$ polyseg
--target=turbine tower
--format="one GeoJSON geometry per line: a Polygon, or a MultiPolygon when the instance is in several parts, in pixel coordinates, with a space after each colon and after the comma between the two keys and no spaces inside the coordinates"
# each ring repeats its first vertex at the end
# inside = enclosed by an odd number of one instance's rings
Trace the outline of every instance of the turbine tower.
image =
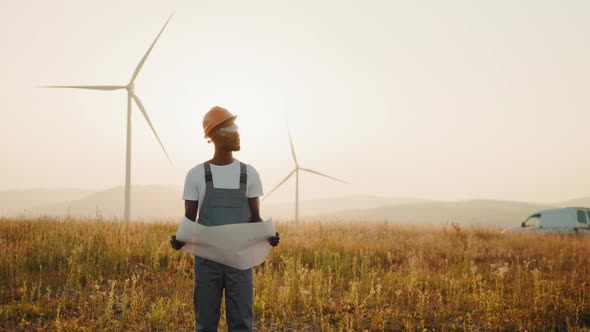
{"type": "Polygon", "coordinates": [[[168,160],[172,165],[172,162],[157,133],[146,111],[144,106],[134,91],[134,83],[139,73],[157,41],[172,17],[173,13],[165,23],[153,42],[136,67],[130,80],[127,85],[107,86],[41,86],[41,88],[58,88],[81,89],[109,91],[114,90],[127,90],[127,121],[126,144],[125,198],[125,208],[124,215],[125,221],[130,221],[131,171],[131,120],[132,100],[137,105],[151,129],[168,160]]]}
{"type": "Polygon", "coordinates": [[[346,182],[331,176],[306,168],[300,167],[299,163],[298,163],[290,132],[288,131],[289,138],[292,157],[295,164],[295,168],[275,187],[267,194],[263,200],[267,199],[270,195],[290,178],[294,173],[296,176],[296,189],[295,214],[295,222],[297,223],[299,220],[299,172],[302,171],[311,173],[334,180],[339,182],[346,183],[346,182]]]}

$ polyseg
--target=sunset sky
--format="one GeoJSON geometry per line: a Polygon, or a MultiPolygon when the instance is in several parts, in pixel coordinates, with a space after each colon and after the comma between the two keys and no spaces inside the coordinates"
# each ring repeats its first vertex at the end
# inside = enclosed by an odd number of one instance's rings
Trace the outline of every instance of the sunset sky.
{"type": "MultiPolygon", "coordinates": [[[[258,169],[267,193],[293,169],[287,133],[288,122],[301,165],[349,181],[346,185],[308,174],[301,175],[301,199],[363,194],[452,200],[481,198],[546,202],[559,201],[590,195],[590,1],[379,1],[285,0],[247,1],[55,1],[0,1],[0,190],[31,188],[107,188],[124,185],[125,165],[126,92],[37,89],[38,85],[124,85],[171,12],[175,13],[136,80],[136,90],[173,162],[171,167],[137,107],[133,109],[132,184],[182,185],[188,169],[212,157],[213,147],[203,139],[201,121],[205,112],[216,104],[238,115],[243,150],[234,156],[258,169]]],[[[271,198],[279,202],[291,199],[295,191],[292,179],[271,198]]]]}

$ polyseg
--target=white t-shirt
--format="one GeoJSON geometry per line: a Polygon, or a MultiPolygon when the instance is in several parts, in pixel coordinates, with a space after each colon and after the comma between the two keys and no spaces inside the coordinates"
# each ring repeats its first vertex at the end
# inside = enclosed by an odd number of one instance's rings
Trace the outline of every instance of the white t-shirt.
{"type": "MultiPolygon", "coordinates": [[[[206,188],[204,162],[190,169],[186,177],[183,196],[183,200],[198,201],[198,210],[200,211],[204,199],[206,188]]],[[[234,159],[233,163],[221,166],[211,164],[211,169],[214,188],[233,189],[239,189],[240,171],[240,160],[234,159]]],[[[247,181],[246,195],[248,198],[259,197],[263,195],[263,190],[261,181],[258,173],[255,168],[248,164],[246,165],[247,181]]]]}

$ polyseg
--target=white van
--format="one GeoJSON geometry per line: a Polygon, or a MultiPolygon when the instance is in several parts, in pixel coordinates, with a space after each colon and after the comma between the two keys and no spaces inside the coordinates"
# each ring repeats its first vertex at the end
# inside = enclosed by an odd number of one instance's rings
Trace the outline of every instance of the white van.
{"type": "Polygon", "coordinates": [[[568,207],[566,208],[562,208],[550,209],[539,211],[531,215],[524,221],[522,223],[520,229],[512,228],[511,231],[533,232],[537,232],[541,231],[546,232],[586,233],[590,233],[590,208],[580,207],[568,207]]]}

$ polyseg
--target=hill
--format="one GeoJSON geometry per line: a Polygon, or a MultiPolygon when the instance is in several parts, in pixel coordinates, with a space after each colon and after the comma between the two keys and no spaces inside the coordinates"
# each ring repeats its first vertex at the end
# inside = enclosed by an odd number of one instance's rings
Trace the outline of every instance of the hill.
{"type": "Polygon", "coordinates": [[[96,191],[91,189],[64,188],[58,189],[32,188],[33,189],[13,190],[6,190],[0,191],[0,215],[16,215],[30,213],[32,208],[38,206],[45,206],[67,202],[79,199],[96,191]]]}
{"type": "MultiPolygon", "coordinates": [[[[95,217],[99,215],[106,218],[122,218],[124,209],[124,187],[117,187],[93,193],[75,200],[62,202],[56,204],[33,207],[30,212],[34,215],[64,216],[69,215],[73,217],[95,217]]],[[[132,186],[131,191],[131,210],[133,219],[165,219],[174,218],[180,216],[184,208],[181,188],[174,186],[147,185],[145,186],[132,186]]]]}
{"type": "Polygon", "coordinates": [[[386,221],[404,224],[430,224],[453,223],[485,226],[489,225],[502,226],[513,226],[517,225],[532,213],[539,210],[554,207],[549,205],[520,202],[492,200],[467,200],[451,202],[434,201],[384,206],[370,209],[354,210],[348,210],[322,216],[326,218],[367,221],[386,221]]]}
{"type": "MultiPolygon", "coordinates": [[[[34,217],[39,215],[82,217],[82,218],[95,217],[99,214],[106,218],[122,218],[124,205],[124,187],[116,187],[110,189],[93,192],[82,192],[77,195],[71,195],[71,199],[41,201],[41,205],[33,198],[44,194],[31,191],[29,195],[21,194],[15,195],[13,199],[21,209],[16,210],[7,210],[2,214],[6,216],[25,215],[34,217]],[[22,212],[25,207],[27,212],[22,212]]],[[[180,218],[184,210],[181,187],[173,186],[147,185],[145,186],[132,186],[131,210],[133,219],[173,219],[180,218]]],[[[346,208],[355,209],[367,209],[385,205],[406,204],[412,202],[425,202],[421,200],[410,198],[394,198],[356,195],[314,200],[304,200],[300,202],[301,215],[305,217],[313,217],[323,214],[329,214],[346,208]]],[[[280,202],[276,203],[263,201],[261,205],[262,216],[278,219],[289,219],[294,217],[294,202],[280,202]]]]}
{"type": "Polygon", "coordinates": [[[579,198],[565,201],[558,204],[561,207],[590,207],[590,197],[582,197],[584,198],[579,198]]]}
{"type": "MultiPolygon", "coordinates": [[[[397,223],[422,224],[441,224],[453,222],[461,224],[509,226],[517,225],[533,212],[546,208],[568,206],[590,206],[590,197],[570,200],[553,204],[541,204],[525,202],[490,200],[439,201],[408,198],[385,197],[366,195],[356,195],[331,198],[300,201],[300,215],[303,219],[314,220],[327,220],[385,221],[397,223]]],[[[94,218],[98,215],[108,218],[123,218],[124,186],[97,191],[85,189],[39,189],[0,191],[0,213],[5,216],[26,216],[33,217],[41,215],[94,218]]],[[[156,219],[179,219],[184,212],[181,186],[140,185],[132,187],[132,199],[131,206],[132,218],[145,220],[156,219]]],[[[294,215],[294,202],[275,202],[271,200],[261,202],[261,211],[264,218],[272,216],[276,220],[292,219],[294,215]]]]}
{"type": "MultiPolygon", "coordinates": [[[[344,209],[354,209],[356,210],[376,208],[381,206],[405,204],[423,202],[428,201],[412,198],[400,198],[360,195],[353,196],[345,196],[330,198],[311,200],[304,200],[300,201],[300,216],[304,218],[312,218],[323,215],[330,215],[344,209]]],[[[274,218],[289,219],[294,217],[295,202],[274,202],[262,201],[261,208],[264,215],[273,216],[274,218]]]]}

